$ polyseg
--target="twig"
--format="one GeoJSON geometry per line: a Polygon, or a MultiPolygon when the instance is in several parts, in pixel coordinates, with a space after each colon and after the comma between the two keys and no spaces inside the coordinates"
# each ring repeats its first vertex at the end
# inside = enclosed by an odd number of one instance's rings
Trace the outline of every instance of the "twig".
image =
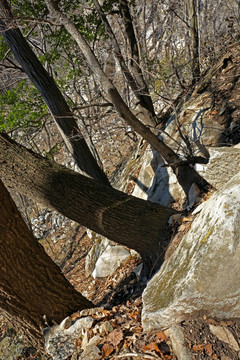
{"type": "Polygon", "coordinates": [[[126,353],[128,354],[118,355],[114,357],[117,358],[122,358],[130,356],[134,357],[138,357],[143,358],[155,360],[153,359],[159,359],[159,357],[157,356],[151,355],[140,353],[126,353]]]}

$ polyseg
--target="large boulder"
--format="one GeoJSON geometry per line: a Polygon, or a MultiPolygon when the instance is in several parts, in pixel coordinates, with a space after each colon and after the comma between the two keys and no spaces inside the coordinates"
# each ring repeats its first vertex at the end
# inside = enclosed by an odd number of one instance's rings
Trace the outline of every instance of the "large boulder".
{"type": "Polygon", "coordinates": [[[164,329],[187,318],[200,314],[219,319],[240,318],[240,312],[240,196],[240,173],[238,173],[208,200],[201,207],[200,212],[193,222],[190,230],[185,236],[176,250],[170,258],[166,260],[158,273],[149,282],[143,294],[143,305],[142,320],[145,331],[155,328],[164,329]]]}
{"type": "Polygon", "coordinates": [[[240,148],[239,144],[231,147],[218,147],[210,148],[209,151],[210,156],[209,163],[205,165],[200,164],[196,164],[195,168],[211,185],[217,189],[219,189],[228,181],[235,175],[239,172],[240,168],[240,148]]]}

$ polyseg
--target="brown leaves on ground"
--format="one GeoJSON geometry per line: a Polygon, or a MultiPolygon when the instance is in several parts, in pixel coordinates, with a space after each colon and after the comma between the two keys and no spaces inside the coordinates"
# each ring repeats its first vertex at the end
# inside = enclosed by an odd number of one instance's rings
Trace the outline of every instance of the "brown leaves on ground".
{"type": "Polygon", "coordinates": [[[116,329],[114,330],[108,334],[107,339],[107,340],[110,344],[114,345],[114,346],[119,344],[123,338],[123,333],[121,329],[118,330],[116,329]]]}

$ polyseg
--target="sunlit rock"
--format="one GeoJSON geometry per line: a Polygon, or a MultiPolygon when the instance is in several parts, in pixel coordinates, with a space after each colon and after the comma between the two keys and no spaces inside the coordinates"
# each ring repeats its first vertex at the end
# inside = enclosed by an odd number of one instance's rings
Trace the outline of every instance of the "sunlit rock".
{"type": "Polygon", "coordinates": [[[222,147],[210,148],[209,151],[210,156],[209,163],[205,165],[203,164],[196,164],[195,167],[198,172],[213,186],[217,189],[220,189],[228,181],[239,172],[240,168],[240,149],[238,145],[231,147],[222,147]]]}
{"type": "Polygon", "coordinates": [[[154,328],[164,329],[189,317],[200,314],[219,319],[240,318],[240,312],[240,210],[240,172],[214,194],[201,208],[201,212],[194,221],[190,230],[184,237],[176,250],[170,258],[165,261],[161,269],[149,282],[143,294],[143,307],[142,320],[145,331],[154,328]]]}
{"type": "Polygon", "coordinates": [[[55,326],[44,329],[44,333],[45,349],[48,354],[51,355],[54,360],[63,360],[69,358],[77,349],[76,340],[80,337],[78,336],[86,331],[86,330],[91,328],[95,320],[91,317],[86,317],[79,319],[74,322],[70,319],[72,318],[68,317],[62,321],[60,325],[55,325],[55,326]]]}
{"type": "Polygon", "coordinates": [[[95,278],[101,277],[105,277],[113,274],[115,270],[119,267],[122,261],[127,258],[130,257],[130,253],[128,250],[121,246],[112,246],[110,244],[98,259],[95,265],[94,272],[93,270],[92,276],[95,278]]]}
{"type": "Polygon", "coordinates": [[[132,195],[143,199],[158,203],[164,206],[168,206],[174,201],[178,201],[185,198],[185,195],[181,187],[178,182],[176,177],[170,167],[164,167],[165,163],[161,155],[154,151],[149,146],[145,152],[141,161],[142,165],[140,172],[136,180],[136,184],[132,195]]]}

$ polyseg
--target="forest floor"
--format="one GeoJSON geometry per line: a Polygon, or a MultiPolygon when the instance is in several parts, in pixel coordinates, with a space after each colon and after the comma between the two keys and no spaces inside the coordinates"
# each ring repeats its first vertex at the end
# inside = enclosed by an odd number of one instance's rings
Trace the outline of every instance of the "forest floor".
{"type": "MultiPolygon", "coordinates": [[[[178,325],[184,337],[184,343],[181,343],[181,339],[172,339],[171,335],[158,329],[148,332],[144,332],[141,323],[142,298],[141,294],[146,284],[138,280],[134,270],[140,262],[139,256],[133,257],[124,262],[113,275],[103,279],[94,279],[90,276],[86,276],[85,269],[85,262],[86,256],[92,245],[92,241],[87,235],[83,227],[77,226],[71,234],[74,233],[68,249],[61,260],[63,273],[80,292],[87,294],[97,307],[93,315],[94,319],[99,326],[103,326],[107,329],[102,332],[97,343],[100,353],[99,359],[124,359],[128,360],[153,359],[160,359],[169,360],[180,359],[184,360],[193,359],[235,360],[240,358],[239,346],[240,332],[240,321],[219,321],[202,316],[194,319],[184,321],[178,325]],[[209,330],[211,325],[219,330],[214,334],[209,330]],[[187,350],[192,357],[188,358],[184,353],[187,350]],[[176,345],[175,340],[179,340],[180,344],[176,345]]],[[[41,354],[26,344],[19,355],[8,359],[1,357],[1,344],[0,347],[0,360],[37,360],[50,359],[46,354],[41,354]]],[[[0,340],[6,337],[11,337],[13,341],[24,343],[24,338],[18,335],[9,325],[6,321],[2,320],[0,324],[0,340]]],[[[58,242],[55,249],[46,247],[46,251],[54,258],[54,254],[61,252],[61,246],[58,242]]],[[[189,222],[185,222],[181,228],[184,233],[191,227],[191,217],[189,222]]],[[[91,328],[88,332],[88,340],[95,335],[91,328]]],[[[72,315],[73,320],[79,317],[79,312],[72,315]]],[[[79,338],[78,348],[81,349],[82,342],[79,338]]]]}

